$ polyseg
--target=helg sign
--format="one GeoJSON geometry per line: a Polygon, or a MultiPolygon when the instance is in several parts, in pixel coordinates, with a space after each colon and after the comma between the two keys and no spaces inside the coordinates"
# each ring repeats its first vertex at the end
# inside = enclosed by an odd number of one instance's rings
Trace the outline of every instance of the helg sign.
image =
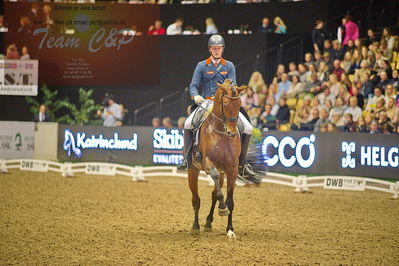
{"type": "Polygon", "coordinates": [[[315,142],[316,138],[314,134],[309,135],[311,136],[305,136],[296,141],[290,136],[284,136],[279,140],[274,136],[271,135],[266,137],[265,138],[262,144],[261,151],[264,162],[269,166],[274,166],[279,163],[283,166],[287,168],[291,167],[296,163],[302,168],[308,168],[312,166],[315,160],[316,156],[315,142]]]}
{"type": "Polygon", "coordinates": [[[176,165],[180,163],[183,159],[182,150],[184,146],[184,141],[183,132],[178,129],[170,129],[170,130],[162,128],[156,128],[153,132],[153,164],[171,164],[176,165]]]}

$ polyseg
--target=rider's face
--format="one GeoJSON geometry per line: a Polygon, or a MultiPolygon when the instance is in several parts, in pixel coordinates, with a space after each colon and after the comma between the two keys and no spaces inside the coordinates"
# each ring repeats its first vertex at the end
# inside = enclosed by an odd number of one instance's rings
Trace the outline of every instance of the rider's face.
{"type": "Polygon", "coordinates": [[[210,48],[209,46],[209,51],[211,54],[213,58],[217,59],[221,58],[224,50],[224,47],[216,46],[211,46],[210,48]]]}

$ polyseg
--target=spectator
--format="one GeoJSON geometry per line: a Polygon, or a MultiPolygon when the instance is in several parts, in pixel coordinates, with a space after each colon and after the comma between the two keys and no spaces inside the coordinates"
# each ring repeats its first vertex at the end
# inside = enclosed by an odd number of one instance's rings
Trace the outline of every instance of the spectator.
{"type": "Polygon", "coordinates": [[[186,117],[180,117],[177,122],[177,125],[179,129],[184,129],[184,125],[186,120],[186,117]]]}
{"type": "Polygon", "coordinates": [[[328,131],[328,124],[321,124],[320,127],[320,131],[319,132],[323,133],[327,133],[328,131]]]}
{"type": "Polygon", "coordinates": [[[342,23],[344,25],[345,31],[345,36],[343,41],[343,45],[347,45],[347,44],[349,40],[356,41],[359,37],[359,29],[357,25],[357,24],[352,21],[352,17],[349,15],[347,15],[343,18],[342,23]]]}
{"type": "Polygon", "coordinates": [[[323,61],[321,62],[320,62],[317,74],[318,80],[321,82],[325,82],[329,80],[329,72],[327,64],[323,61]]]}
{"type": "Polygon", "coordinates": [[[50,116],[46,111],[47,109],[45,105],[43,103],[39,108],[39,113],[35,114],[33,118],[33,121],[36,122],[50,122],[52,121],[50,116]]]}
{"type": "Polygon", "coordinates": [[[325,125],[331,122],[330,121],[328,118],[329,114],[328,115],[328,110],[325,108],[321,108],[320,111],[320,117],[317,121],[314,128],[314,132],[319,132],[320,130],[321,125],[325,125]]]}
{"type": "Polygon", "coordinates": [[[270,23],[270,21],[268,17],[264,17],[262,20],[262,24],[258,27],[258,33],[272,33],[274,31],[273,27],[270,23]]]}
{"type": "Polygon", "coordinates": [[[357,125],[355,121],[353,121],[353,117],[351,113],[346,113],[344,114],[345,126],[345,132],[356,132],[357,130],[357,125]]]}
{"type": "Polygon", "coordinates": [[[184,21],[182,18],[177,18],[175,22],[167,27],[167,32],[166,30],[167,35],[178,35],[182,34],[182,28],[184,21]]]}
{"type": "Polygon", "coordinates": [[[279,100],[279,108],[276,115],[276,121],[278,125],[289,123],[290,117],[290,113],[288,105],[286,103],[286,99],[285,97],[281,97],[279,100]]]}
{"type": "Polygon", "coordinates": [[[39,27],[42,23],[43,19],[42,15],[40,12],[40,7],[39,3],[35,2],[31,4],[33,5],[32,6],[30,12],[28,13],[28,17],[30,21],[33,25],[34,29],[35,28],[39,27]]]}
{"type": "Polygon", "coordinates": [[[287,33],[287,28],[286,26],[280,17],[275,17],[274,22],[274,23],[276,27],[275,26],[275,31],[273,31],[277,34],[283,34],[287,33]]]}
{"type": "Polygon", "coordinates": [[[331,55],[331,59],[334,61],[338,59],[339,60],[343,60],[345,50],[344,49],[340,44],[338,40],[334,40],[332,43],[333,48],[330,51],[331,55]]]}
{"type": "Polygon", "coordinates": [[[323,50],[323,46],[325,39],[325,35],[323,31],[324,23],[322,20],[316,20],[315,22],[315,26],[313,29],[311,34],[312,38],[313,45],[314,51],[316,51],[320,52],[323,50]]]}
{"type": "Polygon", "coordinates": [[[20,57],[20,56],[18,52],[17,46],[15,44],[11,44],[7,47],[7,51],[6,54],[5,59],[19,59],[20,57]]]}
{"type": "Polygon", "coordinates": [[[327,83],[330,89],[331,94],[336,97],[339,95],[340,88],[342,85],[338,80],[338,79],[335,74],[330,74],[329,77],[329,82],[327,83]]]}
{"type": "Polygon", "coordinates": [[[168,129],[174,128],[173,127],[172,121],[170,117],[166,117],[162,119],[162,127],[168,129]]]}
{"type": "Polygon", "coordinates": [[[376,134],[381,133],[380,129],[379,129],[377,121],[373,120],[370,125],[370,134],[376,134]]]}
{"type": "Polygon", "coordinates": [[[385,114],[386,110],[385,103],[385,98],[380,98],[382,99],[377,100],[376,106],[374,110],[374,114],[376,118],[379,118],[380,115],[383,111],[385,114]]]}
{"type": "Polygon", "coordinates": [[[305,84],[304,91],[309,93],[316,94],[320,92],[321,88],[321,82],[318,80],[317,73],[312,73],[311,76],[311,80],[305,84]]]}
{"type": "Polygon", "coordinates": [[[354,122],[358,122],[357,121],[362,115],[362,109],[357,105],[358,103],[357,97],[356,96],[352,96],[349,101],[349,106],[346,110],[344,114],[351,114],[352,117],[351,118],[354,122]]]}
{"type": "Polygon", "coordinates": [[[391,35],[391,29],[387,27],[386,26],[383,30],[381,38],[381,42],[383,40],[385,40],[387,44],[387,49],[391,51],[394,49],[395,42],[395,38],[391,35]]]}
{"type": "Polygon", "coordinates": [[[343,118],[340,114],[336,112],[329,113],[331,114],[329,115],[333,114],[332,115],[331,119],[330,119],[332,123],[337,126],[337,130],[341,132],[344,132],[345,130],[344,126],[345,122],[343,118]]]}
{"type": "Polygon", "coordinates": [[[376,64],[376,60],[375,55],[373,51],[369,50],[367,53],[367,59],[366,59],[370,67],[374,66],[376,64]]]}
{"type": "Polygon", "coordinates": [[[324,52],[323,55],[323,61],[327,64],[329,72],[332,72],[333,68],[333,65],[331,60],[330,53],[328,52],[324,52]]]}
{"type": "Polygon", "coordinates": [[[161,119],[158,117],[154,117],[152,120],[152,127],[155,128],[159,128],[161,124],[161,119]]]}
{"type": "Polygon", "coordinates": [[[109,127],[113,127],[117,125],[118,124],[117,122],[122,120],[122,113],[121,106],[114,101],[114,97],[111,95],[107,94],[105,98],[104,99],[106,103],[106,106],[103,111],[99,110],[98,109],[97,113],[103,120],[103,126],[109,127]]]}
{"type": "Polygon", "coordinates": [[[389,99],[392,98],[395,100],[396,100],[396,91],[395,91],[393,86],[392,84],[388,84],[386,87],[385,92],[385,102],[388,103],[389,99]]]}
{"type": "Polygon", "coordinates": [[[391,134],[393,132],[393,128],[391,124],[390,123],[386,123],[382,125],[381,130],[382,128],[382,133],[385,134],[391,134]]]}
{"type": "Polygon", "coordinates": [[[377,104],[377,101],[381,99],[384,99],[383,91],[382,88],[378,87],[375,87],[374,90],[374,96],[370,97],[369,97],[366,108],[366,111],[373,112],[374,112],[375,109],[377,104]]]}
{"type": "Polygon", "coordinates": [[[307,82],[308,78],[308,76],[307,67],[303,64],[299,64],[298,67],[298,72],[300,80],[300,82],[307,82]]]}
{"type": "Polygon", "coordinates": [[[52,29],[55,24],[54,21],[53,17],[51,13],[51,10],[52,12],[50,5],[46,4],[45,4],[42,9],[43,9],[43,25],[50,30],[52,29]]]}
{"type": "Polygon", "coordinates": [[[252,90],[256,93],[258,93],[262,91],[266,85],[263,78],[261,73],[257,71],[254,71],[251,76],[249,81],[248,86],[252,88],[252,90]]]}
{"type": "Polygon", "coordinates": [[[281,81],[281,77],[285,72],[285,66],[282,64],[278,64],[275,78],[276,82],[277,83],[281,81]]]}
{"type": "Polygon", "coordinates": [[[281,82],[279,82],[278,87],[277,95],[276,96],[276,100],[279,100],[281,96],[284,96],[285,98],[287,91],[288,93],[289,88],[291,84],[291,81],[288,80],[288,74],[284,73],[283,73],[281,77],[281,82]]]}
{"type": "Polygon", "coordinates": [[[399,72],[398,70],[394,70],[392,73],[392,84],[397,91],[399,91],[399,72]]]}
{"type": "Polygon", "coordinates": [[[324,42],[323,47],[323,53],[327,53],[326,52],[330,53],[330,57],[331,55],[331,54],[333,47],[332,49],[332,44],[330,40],[328,39],[327,38],[324,42]]]}
{"type": "Polygon", "coordinates": [[[327,125],[327,129],[328,133],[333,133],[338,132],[337,127],[334,123],[330,123],[327,125]]]}
{"type": "Polygon", "coordinates": [[[312,74],[316,74],[317,77],[317,70],[314,64],[309,64],[308,69],[308,74],[307,78],[308,76],[307,82],[311,82],[312,80],[312,74]]]}
{"type": "Polygon", "coordinates": [[[28,48],[25,46],[23,46],[22,49],[22,57],[21,55],[20,60],[30,60],[30,56],[28,52],[28,48]]]}
{"type": "Polygon", "coordinates": [[[213,18],[206,18],[205,22],[206,26],[206,34],[217,34],[218,32],[218,30],[214,21],[213,18]]]}
{"type": "Polygon", "coordinates": [[[340,64],[340,60],[336,59],[335,59],[333,63],[333,69],[332,73],[335,74],[338,80],[341,80],[341,75],[345,72],[344,69],[341,68],[340,64]]]}
{"type": "Polygon", "coordinates": [[[322,57],[322,56],[321,52],[317,51],[315,51],[313,55],[314,59],[314,63],[317,69],[318,68],[319,68],[321,62],[323,62],[322,57]]]}
{"type": "Polygon", "coordinates": [[[318,94],[317,97],[320,103],[324,103],[327,100],[331,102],[331,103],[335,103],[336,98],[332,95],[328,86],[326,86],[325,88],[324,86],[323,92],[318,94]]]}
{"type": "Polygon", "coordinates": [[[316,124],[319,119],[319,112],[318,108],[313,108],[310,115],[307,123],[302,123],[300,126],[300,130],[305,131],[313,131],[316,124]]]}
{"type": "Polygon", "coordinates": [[[373,96],[373,87],[374,89],[373,83],[374,82],[370,81],[370,74],[366,73],[363,73],[361,77],[361,86],[360,90],[362,95],[367,99],[373,96]]]}
{"type": "Polygon", "coordinates": [[[250,110],[251,108],[259,106],[259,102],[258,95],[254,93],[254,92],[251,87],[247,87],[246,92],[246,93],[241,96],[241,99],[242,105],[246,110],[250,110]]]}
{"type": "Polygon", "coordinates": [[[276,116],[272,114],[272,105],[268,104],[266,104],[264,108],[264,112],[260,115],[260,124],[263,129],[266,128],[269,130],[275,130],[276,128],[276,116]]]}
{"type": "Polygon", "coordinates": [[[267,100],[267,104],[270,104],[272,106],[271,113],[272,115],[276,116],[277,113],[279,108],[279,105],[277,105],[274,97],[273,96],[269,96],[267,100]]]}
{"type": "Polygon", "coordinates": [[[359,118],[357,122],[357,132],[368,132],[367,129],[365,122],[365,121],[362,116],[360,117],[359,118]]]}
{"type": "Polygon", "coordinates": [[[5,24],[4,17],[3,15],[2,15],[0,15],[0,32],[8,32],[8,27],[6,22],[5,24]]]}
{"type": "Polygon", "coordinates": [[[399,110],[399,108],[396,108],[395,103],[395,99],[393,98],[388,98],[387,100],[386,111],[388,118],[392,121],[396,120],[395,119],[395,114],[396,110],[399,110]]]}
{"type": "Polygon", "coordinates": [[[343,61],[341,62],[341,66],[347,74],[350,71],[352,63],[352,56],[351,52],[347,51],[348,52],[345,52],[343,61]]]}
{"type": "Polygon", "coordinates": [[[354,42],[355,41],[349,40],[345,50],[350,52],[352,53],[356,50],[356,46],[354,42]]]}
{"type": "Polygon", "coordinates": [[[287,92],[286,95],[289,98],[294,98],[298,97],[300,93],[302,93],[304,89],[304,84],[299,80],[299,76],[295,75],[292,78],[292,83],[291,83],[287,92]]]}
{"type": "Polygon", "coordinates": [[[360,89],[358,87],[357,83],[354,83],[351,89],[351,95],[355,97],[356,97],[357,101],[357,106],[362,110],[364,106],[364,97],[361,93],[360,95],[360,89]]]}
{"type": "Polygon", "coordinates": [[[155,20],[154,25],[151,25],[148,30],[147,35],[165,35],[166,31],[165,30],[162,26],[162,21],[160,20],[155,20]]]}
{"type": "Polygon", "coordinates": [[[383,71],[382,71],[379,76],[380,77],[380,81],[378,82],[377,87],[383,88],[385,90],[388,85],[391,84],[391,83],[388,77],[387,72],[383,71]]]}
{"type": "Polygon", "coordinates": [[[371,74],[370,67],[369,69],[369,64],[367,60],[363,59],[360,64],[360,68],[356,69],[355,68],[354,79],[356,81],[360,81],[362,76],[362,75],[367,73],[369,75],[371,74]]]}
{"type": "Polygon", "coordinates": [[[374,117],[371,113],[367,113],[365,116],[364,120],[365,126],[365,132],[370,132],[371,127],[371,123],[374,121],[374,117]]]}
{"type": "Polygon", "coordinates": [[[292,80],[292,77],[296,75],[299,75],[299,72],[297,71],[297,67],[295,63],[294,62],[290,62],[289,65],[289,70],[288,75],[290,80],[292,80]]]}
{"type": "Polygon", "coordinates": [[[305,56],[305,62],[304,64],[309,67],[309,65],[310,65],[314,63],[313,61],[313,57],[311,53],[306,53],[305,56]]]}
{"type": "Polygon", "coordinates": [[[374,30],[370,28],[371,29],[368,29],[367,33],[368,37],[366,38],[365,43],[366,47],[369,47],[372,43],[377,42],[377,40],[374,30]]]}
{"type": "Polygon", "coordinates": [[[32,32],[32,25],[30,21],[28,16],[22,16],[20,19],[20,26],[17,31],[18,33],[31,34],[32,32]]]}
{"type": "Polygon", "coordinates": [[[335,107],[331,110],[330,115],[330,120],[332,120],[332,115],[334,114],[338,114],[340,118],[341,117],[342,117],[347,108],[347,107],[344,103],[343,99],[341,97],[337,97],[335,103],[335,107]]]}

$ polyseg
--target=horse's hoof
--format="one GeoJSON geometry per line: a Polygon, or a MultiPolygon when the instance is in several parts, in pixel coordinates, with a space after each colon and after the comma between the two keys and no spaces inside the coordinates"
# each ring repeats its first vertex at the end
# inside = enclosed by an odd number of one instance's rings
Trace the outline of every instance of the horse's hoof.
{"type": "Polygon", "coordinates": [[[226,209],[219,209],[219,216],[228,216],[230,213],[228,208],[224,208],[226,209]]]}
{"type": "Polygon", "coordinates": [[[201,231],[200,233],[200,229],[191,229],[191,233],[190,231],[191,235],[196,236],[200,235],[201,231]]]}
{"type": "Polygon", "coordinates": [[[212,232],[212,226],[204,226],[204,227],[203,231],[207,233],[208,232],[212,232]]]}
{"type": "Polygon", "coordinates": [[[236,241],[236,234],[231,230],[229,230],[227,234],[227,237],[229,241],[236,241]]]}

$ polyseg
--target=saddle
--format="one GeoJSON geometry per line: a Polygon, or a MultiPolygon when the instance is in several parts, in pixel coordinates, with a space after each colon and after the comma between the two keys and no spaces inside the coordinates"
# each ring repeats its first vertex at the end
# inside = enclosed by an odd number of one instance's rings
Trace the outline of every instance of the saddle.
{"type": "MultiPolygon", "coordinates": [[[[208,109],[198,107],[194,110],[194,114],[192,122],[192,129],[194,133],[194,146],[198,145],[199,139],[199,130],[201,126],[203,123],[211,113],[213,109],[213,106],[208,109]]],[[[237,125],[240,137],[244,129],[244,124],[239,118],[237,124],[237,125]]]]}

